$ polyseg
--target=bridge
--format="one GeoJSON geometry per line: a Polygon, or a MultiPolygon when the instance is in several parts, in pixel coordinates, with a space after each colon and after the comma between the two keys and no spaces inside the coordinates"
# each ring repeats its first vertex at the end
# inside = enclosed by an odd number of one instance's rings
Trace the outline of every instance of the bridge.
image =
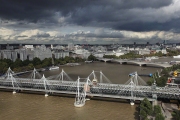
{"type": "Polygon", "coordinates": [[[140,78],[136,72],[135,72],[129,80],[124,84],[112,84],[110,80],[100,71],[94,71],[86,78],[81,78],[77,77],[79,82],[72,80],[62,69],[62,72],[58,75],[48,77],[46,78],[43,74],[42,76],[34,69],[32,73],[29,78],[19,78],[15,76],[13,76],[13,71],[9,68],[5,76],[0,77],[0,90],[11,90],[14,92],[12,93],[21,92],[40,92],[45,94],[45,96],[56,94],[68,94],[75,95],[77,94],[77,90],[79,90],[80,94],[86,97],[86,96],[108,98],[124,99],[128,99],[132,102],[136,101],[137,100],[142,100],[146,97],[147,98],[151,101],[153,101],[160,98],[171,99],[175,99],[180,100],[180,89],[177,87],[173,88],[169,87],[158,87],[157,88],[155,80],[153,85],[151,86],[147,86],[145,82],[140,78]]]}
{"type": "Polygon", "coordinates": [[[153,66],[167,68],[165,67],[170,67],[173,66],[168,63],[156,62],[149,62],[141,61],[129,60],[115,59],[100,58],[98,58],[99,61],[108,62],[112,62],[122,64],[134,64],[140,66],[153,66]]]}

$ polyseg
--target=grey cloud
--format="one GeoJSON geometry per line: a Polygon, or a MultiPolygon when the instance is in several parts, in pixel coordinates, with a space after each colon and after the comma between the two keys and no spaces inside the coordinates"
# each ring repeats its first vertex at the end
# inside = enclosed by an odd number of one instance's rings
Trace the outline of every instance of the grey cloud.
{"type": "MultiPolygon", "coordinates": [[[[83,26],[105,27],[107,28],[128,30],[141,31],[152,30],[157,29],[155,30],[166,29],[173,29],[168,27],[160,26],[166,24],[167,20],[162,24],[155,21],[149,21],[148,19],[142,18],[137,14],[144,15],[147,13],[142,13],[143,9],[150,8],[157,9],[171,4],[173,0],[65,0],[9,0],[0,0],[0,18],[7,20],[19,20],[24,21],[17,24],[17,26],[26,26],[30,27],[29,22],[38,24],[34,27],[39,27],[43,28],[45,26],[62,26],[58,22],[58,17],[67,17],[66,21],[68,25],[69,24],[73,24],[83,26]],[[130,10],[134,9],[140,9],[141,12],[134,14],[130,10]],[[136,24],[135,26],[142,26],[140,27],[134,27],[134,24],[136,24]]],[[[174,26],[176,30],[176,26],[174,26]]]]}
{"type": "Polygon", "coordinates": [[[33,37],[42,38],[40,37],[45,38],[49,37],[51,36],[47,33],[42,33],[44,34],[38,34],[31,37],[33,37]]]}
{"type": "Polygon", "coordinates": [[[22,36],[16,36],[20,38],[29,37],[25,35],[24,35],[22,36]]]}

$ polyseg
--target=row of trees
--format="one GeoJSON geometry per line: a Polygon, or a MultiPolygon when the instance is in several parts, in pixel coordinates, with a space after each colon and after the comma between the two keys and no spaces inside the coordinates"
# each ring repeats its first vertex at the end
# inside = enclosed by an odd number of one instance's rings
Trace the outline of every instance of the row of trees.
{"type": "Polygon", "coordinates": [[[145,97],[143,101],[141,101],[140,108],[140,116],[142,120],[148,120],[147,116],[148,118],[148,116],[155,117],[155,120],[165,120],[165,118],[162,113],[161,109],[159,105],[155,105],[154,107],[154,111],[152,105],[148,99],[146,98],[145,97]]]}
{"type": "MultiPolygon", "coordinates": [[[[12,60],[8,59],[1,59],[0,62],[0,74],[4,74],[7,70],[10,67],[13,71],[17,72],[31,70],[35,67],[36,69],[43,68],[47,67],[52,66],[52,58],[46,58],[43,60],[38,59],[40,58],[37,58],[37,57],[32,60],[25,60],[23,61],[19,59],[16,59],[14,63],[12,60]]],[[[63,65],[67,63],[82,62],[84,61],[84,59],[77,57],[76,58],[70,57],[66,57],[68,56],[64,57],[66,58],[54,59],[54,65],[63,65]]]]}
{"type": "Polygon", "coordinates": [[[157,86],[164,87],[166,84],[169,76],[170,78],[171,74],[170,75],[171,72],[176,70],[179,69],[180,69],[180,64],[175,64],[171,67],[170,67],[162,69],[162,70],[161,72],[159,77],[159,73],[157,72],[154,73],[152,77],[152,79],[151,77],[149,81],[147,81],[148,86],[149,85],[153,85],[152,84],[154,81],[155,79],[156,81],[157,86]]]}

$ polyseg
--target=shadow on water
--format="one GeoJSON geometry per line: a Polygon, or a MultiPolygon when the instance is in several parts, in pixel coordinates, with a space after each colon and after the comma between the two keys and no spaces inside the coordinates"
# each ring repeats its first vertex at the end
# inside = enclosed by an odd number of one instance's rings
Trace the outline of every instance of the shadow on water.
{"type": "Polygon", "coordinates": [[[140,116],[138,115],[140,114],[139,111],[140,113],[139,106],[140,105],[136,106],[134,114],[134,120],[140,120],[140,116]]]}

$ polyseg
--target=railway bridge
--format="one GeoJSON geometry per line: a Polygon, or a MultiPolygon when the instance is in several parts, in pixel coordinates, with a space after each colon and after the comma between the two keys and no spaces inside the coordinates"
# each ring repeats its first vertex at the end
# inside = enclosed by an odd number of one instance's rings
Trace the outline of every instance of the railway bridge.
{"type": "MultiPolygon", "coordinates": [[[[159,98],[171,99],[175,99],[180,100],[180,89],[177,87],[172,88],[170,87],[158,87],[157,88],[155,80],[152,86],[147,86],[145,82],[138,76],[137,72],[134,72],[130,78],[125,84],[112,84],[110,80],[100,71],[94,71],[86,78],[79,78],[78,76],[78,82],[77,84],[77,80],[73,80],[66,74],[64,70],[58,75],[48,77],[46,78],[43,74],[42,76],[34,69],[29,78],[19,78],[15,76],[13,76],[13,71],[9,68],[7,72],[4,76],[0,77],[0,89],[3,90],[12,90],[13,92],[14,93],[23,91],[26,92],[26,91],[31,92],[40,92],[45,94],[45,96],[52,95],[56,93],[69,94],[76,95],[78,89],[78,93],[86,97],[87,96],[102,97],[104,98],[129,99],[132,103],[137,100],[142,100],[146,97],[147,98],[151,101],[153,101],[159,98]]],[[[116,79],[120,79],[122,78],[118,78],[116,79]]]]}

